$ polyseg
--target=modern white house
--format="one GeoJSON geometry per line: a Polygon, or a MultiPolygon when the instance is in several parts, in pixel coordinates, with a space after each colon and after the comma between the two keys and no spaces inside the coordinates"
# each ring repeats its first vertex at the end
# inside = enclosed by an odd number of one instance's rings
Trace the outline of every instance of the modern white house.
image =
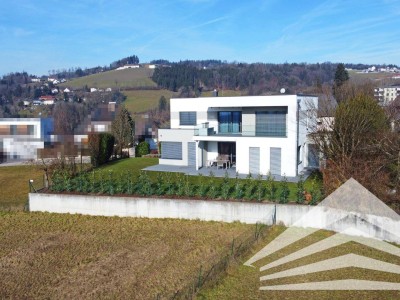
{"type": "Polygon", "coordinates": [[[307,167],[317,167],[319,163],[315,148],[307,138],[316,122],[315,110],[318,105],[318,97],[302,95],[278,95],[272,96],[213,97],[203,98],[187,98],[171,99],[170,106],[170,129],[158,129],[158,140],[161,144],[161,157],[159,161],[159,165],[189,166],[196,169],[205,168],[217,164],[217,167],[234,168],[240,174],[260,174],[265,175],[270,172],[276,175],[296,176],[307,167]]]}
{"type": "Polygon", "coordinates": [[[398,97],[400,96],[400,86],[394,86],[381,87],[377,88],[374,89],[374,95],[376,100],[382,105],[388,105],[398,97]]]}
{"type": "Polygon", "coordinates": [[[50,142],[51,136],[53,132],[53,119],[49,118],[0,118],[0,152],[1,160],[21,160],[38,159],[38,149],[42,149],[45,148],[45,144],[50,142]]]}

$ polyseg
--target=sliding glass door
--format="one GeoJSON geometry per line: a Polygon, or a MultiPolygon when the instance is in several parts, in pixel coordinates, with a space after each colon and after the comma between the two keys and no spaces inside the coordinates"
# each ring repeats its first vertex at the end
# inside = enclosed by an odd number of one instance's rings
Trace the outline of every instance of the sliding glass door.
{"type": "Polygon", "coordinates": [[[241,131],[241,127],[242,115],[240,111],[235,111],[231,112],[227,111],[219,111],[218,114],[219,129],[219,133],[225,134],[232,133],[240,133],[241,131]]]}

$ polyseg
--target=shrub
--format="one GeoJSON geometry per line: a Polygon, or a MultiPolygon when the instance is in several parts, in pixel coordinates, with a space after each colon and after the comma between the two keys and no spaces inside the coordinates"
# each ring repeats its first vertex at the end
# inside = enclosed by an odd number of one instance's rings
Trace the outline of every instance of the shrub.
{"type": "Polygon", "coordinates": [[[262,176],[260,173],[257,177],[256,184],[256,192],[257,200],[260,201],[263,199],[265,191],[265,188],[263,183],[262,176]]]}
{"type": "Polygon", "coordinates": [[[287,203],[288,201],[289,196],[290,192],[288,185],[287,178],[288,177],[284,176],[280,184],[280,203],[287,203]]]}
{"type": "Polygon", "coordinates": [[[304,179],[303,175],[301,175],[298,182],[297,183],[296,201],[296,202],[300,204],[304,203],[304,194],[305,190],[304,185],[304,179]]]}
{"type": "Polygon", "coordinates": [[[135,156],[137,157],[141,157],[150,153],[150,147],[148,143],[144,141],[141,141],[135,148],[135,156]]]}
{"type": "Polygon", "coordinates": [[[269,172],[267,177],[266,184],[266,192],[265,190],[266,195],[268,198],[268,200],[275,201],[276,193],[277,189],[274,180],[275,180],[274,176],[272,176],[271,172],[269,172]]]}
{"type": "Polygon", "coordinates": [[[205,184],[204,176],[201,174],[199,174],[199,186],[197,192],[198,196],[203,197],[205,197],[207,194],[207,190],[208,190],[206,182],[205,184]]]}
{"type": "Polygon", "coordinates": [[[91,160],[92,165],[96,167],[108,162],[112,154],[115,140],[113,136],[109,133],[90,133],[88,137],[89,149],[91,160]]]}
{"type": "Polygon", "coordinates": [[[231,187],[229,183],[229,175],[226,171],[225,174],[221,188],[221,195],[224,200],[228,199],[230,193],[231,187]]]}

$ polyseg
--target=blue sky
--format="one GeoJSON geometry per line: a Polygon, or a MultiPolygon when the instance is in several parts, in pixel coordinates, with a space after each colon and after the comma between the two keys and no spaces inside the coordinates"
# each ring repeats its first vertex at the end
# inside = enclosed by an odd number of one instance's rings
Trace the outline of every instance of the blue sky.
{"type": "Polygon", "coordinates": [[[48,70],[76,67],[88,67],[107,65],[115,60],[134,54],[143,62],[161,58],[173,61],[188,59],[217,59],[242,62],[270,62],[274,63],[291,62],[339,62],[400,64],[400,0],[332,0],[328,1],[250,0],[219,1],[215,0],[172,0],[168,1],[132,0],[95,1],[91,0],[51,0],[43,1],[13,0],[0,2],[0,75],[21,70],[36,75],[48,74],[48,70]]]}

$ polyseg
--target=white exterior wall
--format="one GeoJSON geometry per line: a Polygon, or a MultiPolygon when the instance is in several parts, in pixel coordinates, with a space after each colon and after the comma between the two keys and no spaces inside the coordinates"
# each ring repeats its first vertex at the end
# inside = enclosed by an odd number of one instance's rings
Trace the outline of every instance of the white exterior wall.
{"type": "MultiPolygon", "coordinates": [[[[207,144],[208,159],[215,159],[218,154],[218,142],[236,142],[236,171],[245,174],[249,172],[249,147],[260,147],[260,171],[263,175],[270,171],[270,147],[281,148],[281,175],[296,176],[297,168],[297,149],[300,144],[301,148],[299,160],[301,163],[298,167],[299,173],[306,166],[307,152],[307,135],[310,131],[307,124],[298,120],[297,113],[298,109],[305,111],[318,106],[318,98],[309,96],[285,95],[275,96],[255,96],[233,97],[186,98],[172,99],[170,103],[171,130],[161,130],[160,141],[183,141],[183,161],[176,161],[160,159],[160,164],[187,165],[187,144],[188,140],[203,141],[207,144]],[[287,107],[287,137],[255,137],[256,111],[263,111],[269,107],[287,107]],[[208,122],[210,128],[214,128],[214,132],[218,133],[218,111],[242,111],[242,136],[219,136],[215,135],[203,136],[190,136],[174,129],[187,129],[192,132],[203,123],[208,122]],[[184,126],[179,124],[179,113],[188,111],[196,111],[196,125],[184,126]]],[[[198,166],[206,166],[200,149],[198,149],[198,166]]],[[[314,115],[310,114],[310,122],[314,115]]]]}
{"type": "Polygon", "coordinates": [[[208,221],[232,222],[237,221],[249,224],[262,223],[272,225],[275,218],[277,224],[300,227],[332,230],[338,232],[346,230],[347,234],[358,236],[362,233],[383,240],[400,243],[398,233],[400,229],[400,222],[392,219],[373,215],[354,213],[328,207],[299,205],[287,205],[267,203],[250,203],[235,201],[194,200],[180,199],[145,198],[125,197],[116,197],[92,195],[77,195],[29,193],[29,205],[30,211],[38,211],[56,213],[74,213],[90,215],[130,217],[165,218],[175,218],[208,221]],[[349,228],[357,229],[349,232],[349,228]]]}
{"type": "MultiPolygon", "coordinates": [[[[188,166],[188,142],[193,142],[194,129],[190,129],[184,130],[186,129],[159,129],[158,134],[158,142],[166,142],[164,141],[172,142],[182,142],[182,160],[166,159],[159,159],[159,164],[171,165],[180,166],[188,166]]],[[[161,147],[161,153],[163,151],[161,147]]]]}
{"type": "Polygon", "coordinates": [[[267,175],[270,170],[270,148],[273,147],[281,148],[281,169],[282,175],[291,176],[296,176],[296,155],[293,156],[295,144],[293,141],[283,138],[272,138],[248,137],[244,138],[240,138],[236,143],[236,171],[242,174],[249,174],[249,147],[260,147],[260,174],[267,175]]]}

